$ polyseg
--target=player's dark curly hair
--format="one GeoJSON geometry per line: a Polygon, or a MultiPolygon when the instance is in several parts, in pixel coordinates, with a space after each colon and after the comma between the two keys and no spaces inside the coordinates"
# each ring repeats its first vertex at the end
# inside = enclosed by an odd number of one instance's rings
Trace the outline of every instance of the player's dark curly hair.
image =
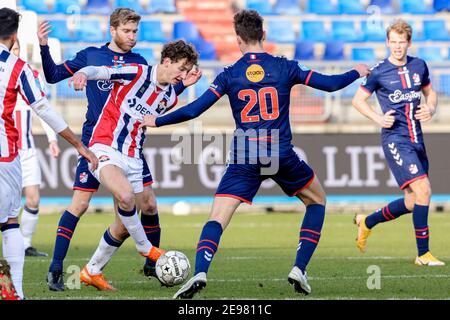
{"type": "Polygon", "coordinates": [[[20,14],[17,12],[9,8],[4,7],[0,9],[0,37],[1,41],[6,39],[12,35],[17,32],[19,26],[20,14]]]}
{"type": "Polygon", "coordinates": [[[199,54],[198,53],[193,45],[182,40],[179,40],[167,43],[163,47],[161,54],[161,64],[165,58],[169,58],[173,62],[177,62],[182,59],[186,58],[188,64],[197,65],[198,63],[199,54]]]}
{"type": "Polygon", "coordinates": [[[234,15],[234,28],[236,33],[245,43],[252,44],[262,41],[263,37],[263,19],[256,10],[242,10],[234,15]]]}

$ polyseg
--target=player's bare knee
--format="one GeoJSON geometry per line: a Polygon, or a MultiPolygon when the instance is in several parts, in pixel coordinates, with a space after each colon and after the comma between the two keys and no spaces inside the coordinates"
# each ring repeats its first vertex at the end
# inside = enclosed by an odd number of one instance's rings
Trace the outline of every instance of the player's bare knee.
{"type": "Polygon", "coordinates": [[[135,204],[135,198],[133,193],[132,192],[122,191],[124,192],[120,192],[116,197],[120,208],[127,211],[131,211],[134,208],[135,204]]]}
{"type": "Polygon", "coordinates": [[[67,210],[68,211],[72,214],[78,217],[80,217],[86,212],[89,207],[89,201],[84,200],[80,200],[75,202],[74,201],[71,203],[67,210]]]}

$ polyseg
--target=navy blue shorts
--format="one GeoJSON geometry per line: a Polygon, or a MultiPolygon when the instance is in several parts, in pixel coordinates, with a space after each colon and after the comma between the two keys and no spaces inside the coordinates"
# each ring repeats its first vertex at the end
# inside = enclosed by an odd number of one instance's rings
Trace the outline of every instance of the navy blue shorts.
{"type": "Polygon", "coordinates": [[[315,175],[312,169],[302,160],[298,156],[293,150],[288,156],[279,158],[279,168],[275,173],[268,175],[264,174],[266,165],[258,164],[229,164],[222,178],[215,195],[217,197],[229,197],[238,199],[249,204],[251,204],[262,182],[266,179],[271,178],[277,183],[288,196],[294,196],[298,194],[312,182],[315,175]]]}
{"type": "Polygon", "coordinates": [[[425,145],[422,143],[401,142],[390,139],[386,139],[382,144],[385,156],[391,171],[393,174],[398,184],[402,190],[408,186],[412,182],[428,176],[429,164],[426,152],[425,145]]]}
{"type": "MultiPolygon", "coordinates": [[[[73,190],[79,190],[84,191],[93,192],[97,192],[100,184],[98,180],[94,177],[88,168],[88,161],[83,157],[79,157],[75,175],[75,180],[73,186],[73,190]]],[[[144,187],[151,185],[153,181],[151,173],[147,163],[144,157],[142,157],[143,161],[143,183],[144,187]]]]}

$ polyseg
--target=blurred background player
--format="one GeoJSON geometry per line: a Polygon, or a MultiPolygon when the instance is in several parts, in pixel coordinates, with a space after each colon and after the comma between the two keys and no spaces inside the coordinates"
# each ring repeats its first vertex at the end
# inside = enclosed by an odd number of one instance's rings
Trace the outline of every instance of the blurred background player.
{"type": "MultiPolygon", "coordinates": [[[[141,18],[135,11],[127,8],[117,8],[110,16],[110,25],[111,41],[100,48],[96,47],[89,47],[78,52],[74,58],[58,65],[55,64],[50,54],[48,43],[48,37],[51,27],[46,21],[40,24],[38,34],[44,73],[48,83],[54,84],[70,77],[76,72],[87,65],[102,66],[117,66],[127,63],[147,64],[146,59],[130,50],[137,44],[137,34],[139,22],[141,18]]],[[[76,169],[72,202],[63,214],[58,224],[53,257],[47,276],[48,288],[53,291],[64,291],[63,264],[72,238],[79,220],[88,208],[94,192],[98,191],[99,183],[89,170],[85,159],[80,158],[76,169]]],[[[142,211],[141,220],[144,228],[153,231],[147,233],[148,240],[155,246],[159,246],[161,231],[155,196],[151,186],[153,180],[145,158],[142,176],[145,191],[136,199],[138,211],[142,211]]],[[[94,128],[112,89],[112,83],[104,83],[100,86],[97,81],[89,81],[86,88],[86,94],[88,102],[86,120],[83,125],[82,140],[84,144],[88,145],[94,128]]],[[[121,245],[128,235],[116,212],[115,222],[104,232],[105,249],[111,256],[121,245]]],[[[147,259],[143,268],[145,276],[155,276],[153,262],[147,259]]],[[[178,95],[185,89],[182,82],[176,87],[178,95]]],[[[107,281],[102,282],[107,287],[107,281]]]]}
{"type": "MultiPolygon", "coordinates": [[[[32,244],[32,237],[35,232],[39,217],[39,211],[40,193],[39,189],[41,182],[41,172],[37,155],[31,127],[32,125],[32,110],[26,102],[19,96],[14,112],[14,116],[16,127],[19,133],[19,139],[18,141],[20,160],[22,168],[22,182],[23,192],[25,196],[25,204],[23,207],[21,218],[21,230],[24,240],[25,256],[48,256],[47,253],[38,251],[32,244]]],[[[60,152],[57,142],[57,134],[40,118],[39,118],[49,141],[49,150],[51,155],[56,158],[60,152]]],[[[46,92],[45,85],[38,71],[33,69],[33,73],[45,94],[46,92]]],[[[11,51],[15,56],[20,57],[20,42],[16,41],[11,51]]]]}
{"type": "MultiPolygon", "coordinates": [[[[201,71],[194,69],[197,65],[198,54],[193,46],[182,40],[178,40],[164,45],[161,54],[160,63],[153,66],[141,65],[124,65],[120,68],[87,66],[78,71],[69,82],[77,90],[83,90],[89,80],[110,80],[114,82],[114,87],[98,121],[93,131],[89,146],[98,155],[101,165],[94,175],[113,195],[118,205],[118,212],[123,224],[135,241],[139,252],[144,256],[148,256],[153,244],[144,235],[152,230],[144,230],[136,212],[135,199],[142,196],[143,188],[141,175],[143,162],[141,155],[145,141],[145,129],[139,128],[144,114],[161,115],[175,106],[178,100],[177,93],[174,86],[183,81],[195,83],[201,76],[201,71]]],[[[113,253],[107,250],[107,239],[102,238],[97,249],[87,265],[81,271],[80,278],[83,283],[94,286],[100,290],[116,290],[104,278],[102,271],[111,258],[113,253]]],[[[154,262],[159,256],[160,252],[155,248],[151,258],[154,262]]]]}
{"type": "Polygon", "coordinates": [[[410,25],[402,20],[398,20],[387,28],[387,45],[390,51],[390,56],[379,63],[371,69],[371,73],[356,93],[353,100],[353,106],[365,116],[382,127],[382,145],[387,162],[401,190],[404,190],[404,198],[398,199],[368,216],[361,214],[355,215],[355,222],[358,227],[357,246],[362,252],[366,251],[367,239],[371,233],[371,229],[379,223],[393,220],[402,215],[412,212],[413,223],[415,231],[418,254],[415,260],[416,265],[441,266],[445,264],[435,258],[429,251],[428,213],[431,195],[431,186],[428,178],[429,164],[425,148],[421,122],[429,121],[436,112],[437,102],[437,96],[431,85],[428,67],[424,60],[406,55],[410,46],[413,31],[410,25]],[[367,101],[374,91],[382,108],[382,116],[374,111],[367,101]],[[425,98],[425,103],[421,103],[421,96],[422,92],[425,98]]]}
{"type": "Polygon", "coordinates": [[[297,293],[309,294],[312,290],[307,280],[306,268],[319,241],[325,215],[326,196],[318,179],[311,168],[297,155],[293,149],[289,117],[291,88],[297,84],[302,84],[325,91],[336,91],[350,84],[360,77],[368,74],[368,67],[362,64],[356,65],[354,69],[343,74],[327,76],[313,71],[295,61],[273,56],[264,51],[263,42],[266,36],[263,30],[263,19],[255,10],[244,10],[234,15],[234,25],[238,45],[243,55],[242,58],[219,74],[206,92],[195,101],[182,108],[162,117],[146,116],[144,125],[160,127],[193,119],[208,109],[224,95],[228,95],[236,124],[229,162],[216,192],[212,210],[208,221],[203,228],[197,248],[194,276],[175,294],[173,298],[189,298],[206,286],[208,269],[217,250],[222,233],[228,225],[235,211],[242,202],[251,203],[261,184],[267,178],[273,179],[287,195],[297,197],[306,205],[306,213],[301,227],[296,259],[288,278],[297,293]],[[254,153],[251,146],[254,140],[258,145],[258,151],[254,153]]]}
{"type": "Polygon", "coordinates": [[[22,185],[21,167],[18,152],[18,140],[19,134],[14,124],[13,114],[17,99],[17,95],[21,94],[24,99],[36,113],[48,123],[54,131],[58,133],[71,144],[75,147],[79,154],[87,158],[94,169],[98,166],[98,158],[84,146],[67,125],[62,117],[51,108],[42,89],[36,81],[31,67],[22,60],[9,52],[17,40],[17,33],[20,16],[16,11],[3,7],[0,11],[0,112],[1,116],[0,127],[0,223],[3,243],[3,255],[10,267],[12,281],[19,297],[23,299],[22,283],[24,259],[24,243],[17,219],[20,208],[22,185]]]}

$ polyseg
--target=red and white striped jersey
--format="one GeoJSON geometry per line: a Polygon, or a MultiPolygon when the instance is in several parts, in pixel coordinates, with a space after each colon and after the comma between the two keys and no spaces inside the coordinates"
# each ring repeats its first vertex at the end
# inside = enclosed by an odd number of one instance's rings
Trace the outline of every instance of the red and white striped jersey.
{"type": "MultiPolygon", "coordinates": [[[[93,133],[89,145],[91,146],[96,143],[105,144],[131,157],[139,158],[142,150],[145,139],[145,129],[139,127],[143,120],[144,116],[149,114],[158,116],[163,114],[177,104],[178,99],[173,86],[171,85],[162,86],[158,84],[156,77],[158,66],[151,66],[135,64],[124,65],[115,67],[86,67],[96,71],[93,78],[88,74],[88,79],[101,79],[110,80],[114,81],[114,86],[98,120],[93,130],[93,133]]],[[[79,72],[83,72],[82,68],[79,72]]]]}
{"type": "MultiPolygon", "coordinates": [[[[18,141],[18,146],[19,150],[26,150],[31,148],[35,148],[34,138],[32,132],[32,115],[33,113],[31,108],[19,95],[16,105],[13,116],[15,121],[15,125],[17,129],[19,134],[18,141]]],[[[57,135],[46,122],[39,118],[42,126],[47,136],[49,142],[57,140],[57,135]]],[[[46,95],[45,83],[40,75],[38,71],[33,69],[33,73],[36,83],[39,83],[42,90],[46,95]]]]}
{"type": "Polygon", "coordinates": [[[10,162],[17,156],[18,150],[18,144],[19,134],[14,122],[13,115],[17,100],[17,95],[20,94],[26,103],[33,108],[46,102],[45,94],[39,84],[37,83],[31,68],[28,64],[13,54],[11,54],[6,46],[0,43],[0,137],[0,162],[10,162]]]}

